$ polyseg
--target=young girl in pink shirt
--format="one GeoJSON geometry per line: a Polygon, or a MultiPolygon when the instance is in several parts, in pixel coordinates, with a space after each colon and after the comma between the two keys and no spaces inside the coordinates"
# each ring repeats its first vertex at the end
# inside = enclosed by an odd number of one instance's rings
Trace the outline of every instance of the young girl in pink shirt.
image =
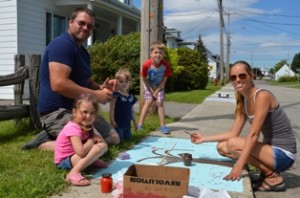
{"type": "Polygon", "coordinates": [[[90,165],[93,165],[97,167],[107,167],[107,163],[99,159],[107,150],[107,145],[101,136],[95,136],[95,130],[92,124],[95,120],[99,108],[97,99],[93,95],[89,94],[83,94],[75,100],[72,112],[73,117],[66,125],[59,134],[56,141],[55,146],[54,161],[57,167],[61,169],[70,169],[70,171],[66,177],[66,181],[74,185],[79,186],[85,186],[90,185],[90,181],[81,174],[82,171],[90,165]]]}

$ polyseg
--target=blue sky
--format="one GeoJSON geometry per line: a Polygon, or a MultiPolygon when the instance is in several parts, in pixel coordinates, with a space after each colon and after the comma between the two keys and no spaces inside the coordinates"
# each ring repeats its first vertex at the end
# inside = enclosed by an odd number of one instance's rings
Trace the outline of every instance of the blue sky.
{"type": "MultiPolygon", "coordinates": [[[[300,52],[300,0],[223,0],[224,15],[225,29],[224,34],[228,33],[231,39],[230,58],[231,63],[241,59],[249,62],[253,67],[270,68],[283,59],[291,63],[295,54],[300,52]],[[228,26],[228,14],[230,17],[230,22],[228,26]]],[[[197,41],[198,35],[200,34],[205,45],[212,53],[220,54],[219,16],[217,0],[164,0],[164,25],[168,28],[174,28],[181,31],[181,37],[186,41],[197,41]]],[[[141,9],[141,0],[133,0],[134,4],[141,9]]],[[[226,56],[226,46],[224,48],[224,59],[226,56]]],[[[224,37],[224,45],[226,45],[226,35],[224,37]]]]}

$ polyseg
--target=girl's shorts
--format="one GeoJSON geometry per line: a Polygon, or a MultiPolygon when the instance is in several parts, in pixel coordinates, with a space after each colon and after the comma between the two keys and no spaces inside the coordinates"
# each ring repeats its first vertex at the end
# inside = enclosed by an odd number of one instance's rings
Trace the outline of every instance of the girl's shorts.
{"type": "Polygon", "coordinates": [[[287,155],[283,150],[275,147],[275,149],[273,146],[273,153],[275,164],[274,163],[274,168],[276,172],[282,172],[287,170],[293,165],[294,161],[294,160],[287,155]]]}
{"type": "Polygon", "coordinates": [[[66,158],[60,162],[61,163],[56,164],[57,168],[61,169],[66,170],[72,169],[71,157],[68,157],[66,158]]]}

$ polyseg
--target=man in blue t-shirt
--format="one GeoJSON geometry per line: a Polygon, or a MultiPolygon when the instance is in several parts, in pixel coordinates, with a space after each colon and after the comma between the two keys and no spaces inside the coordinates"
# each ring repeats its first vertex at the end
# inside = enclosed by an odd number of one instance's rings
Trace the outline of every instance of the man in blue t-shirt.
{"type": "MultiPolygon", "coordinates": [[[[39,148],[45,150],[54,150],[55,139],[63,127],[70,119],[72,115],[71,109],[73,104],[73,100],[82,94],[89,93],[94,95],[98,98],[99,102],[104,104],[112,99],[112,92],[114,84],[113,80],[106,80],[101,86],[91,79],[90,58],[89,54],[82,44],[85,42],[92,33],[95,21],[95,17],[91,10],[84,8],[77,8],[71,15],[68,24],[68,31],[54,39],[47,47],[44,53],[40,71],[40,81],[38,103],[38,110],[41,122],[44,130],[32,141],[24,145],[21,149],[39,148]]],[[[107,144],[118,144],[120,139],[117,133],[103,117],[98,116],[94,124],[95,129],[99,132],[98,136],[100,141],[105,140],[107,144]]]]}

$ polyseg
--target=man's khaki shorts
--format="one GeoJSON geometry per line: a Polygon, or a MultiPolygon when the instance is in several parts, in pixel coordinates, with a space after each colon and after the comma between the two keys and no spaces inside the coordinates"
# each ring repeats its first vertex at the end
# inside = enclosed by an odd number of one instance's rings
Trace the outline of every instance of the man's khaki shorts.
{"type": "MultiPolygon", "coordinates": [[[[42,116],[41,115],[40,120],[42,124],[43,129],[49,134],[51,140],[52,139],[56,139],[59,133],[63,128],[70,119],[71,121],[72,115],[72,111],[68,109],[60,108],[60,109],[42,116]]],[[[104,139],[105,139],[109,136],[110,132],[112,129],[111,125],[100,115],[98,115],[94,123],[94,125],[95,129],[99,132],[104,139]]]]}

